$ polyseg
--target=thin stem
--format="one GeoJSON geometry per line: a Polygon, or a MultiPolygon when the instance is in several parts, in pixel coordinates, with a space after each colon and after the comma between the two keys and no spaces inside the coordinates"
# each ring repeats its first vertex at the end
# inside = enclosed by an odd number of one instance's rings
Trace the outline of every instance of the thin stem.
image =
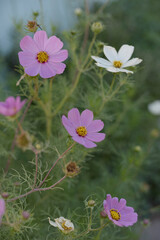
{"type": "Polygon", "coordinates": [[[52,115],[51,111],[52,103],[52,89],[53,79],[54,78],[50,79],[49,86],[49,100],[47,106],[48,104],[46,114],[46,121],[47,127],[46,125],[47,129],[47,135],[48,139],[49,139],[51,135],[52,121],[52,115]]]}
{"type": "Polygon", "coordinates": [[[114,82],[115,84],[116,74],[114,74],[110,87],[109,92],[111,92],[114,84],[114,82]]]}
{"type": "Polygon", "coordinates": [[[34,181],[34,184],[33,189],[36,185],[37,178],[38,170],[38,153],[39,152],[35,151],[35,161],[36,169],[34,181]]]}
{"type": "Polygon", "coordinates": [[[37,192],[49,190],[53,189],[56,185],[63,181],[66,177],[67,176],[63,176],[61,179],[54,184],[49,187],[43,188],[35,188],[24,194],[23,194],[11,199],[8,199],[7,202],[12,202],[16,200],[20,199],[29,195],[35,192],[37,192]]]}
{"type": "Polygon", "coordinates": [[[61,155],[60,156],[55,162],[50,169],[42,181],[39,185],[38,188],[41,187],[51,172],[58,162],[59,160],[63,158],[65,154],[67,154],[70,149],[75,145],[75,141],[65,152],[61,155]]]}

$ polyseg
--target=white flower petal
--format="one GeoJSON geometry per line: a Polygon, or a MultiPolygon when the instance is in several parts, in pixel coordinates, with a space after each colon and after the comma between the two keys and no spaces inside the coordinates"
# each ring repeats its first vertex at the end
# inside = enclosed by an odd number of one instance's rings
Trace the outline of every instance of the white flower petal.
{"type": "Polygon", "coordinates": [[[117,60],[118,60],[118,55],[116,49],[110,46],[104,46],[104,49],[103,49],[105,56],[111,61],[109,62],[113,62],[117,60]]]}
{"type": "Polygon", "coordinates": [[[112,66],[112,64],[108,65],[104,65],[99,63],[94,63],[99,67],[106,68],[112,66]]]}
{"type": "Polygon", "coordinates": [[[96,62],[104,65],[110,65],[112,64],[108,61],[106,59],[94,56],[91,56],[93,60],[94,59],[96,61],[98,61],[96,62]]]}
{"type": "Polygon", "coordinates": [[[153,102],[148,105],[148,109],[151,114],[156,115],[160,115],[160,100],[157,100],[153,102]]]}
{"type": "Polygon", "coordinates": [[[123,67],[127,67],[134,66],[142,62],[142,59],[136,58],[134,58],[130,60],[124,64],[123,63],[123,67]]]}
{"type": "Polygon", "coordinates": [[[124,63],[125,63],[129,60],[132,55],[134,50],[134,46],[129,45],[125,44],[124,46],[123,44],[118,52],[118,59],[122,61],[124,63]]]}
{"type": "Polygon", "coordinates": [[[106,69],[110,72],[112,72],[116,73],[120,72],[133,73],[133,72],[125,69],[112,67],[108,67],[106,69]]]}
{"type": "Polygon", "coordinates": [[[50,221],[50,217],[49,219],[48,217],[50,225],[55,226],[53,227],[58,227],[56,223],[51,220],[50,221]]]}

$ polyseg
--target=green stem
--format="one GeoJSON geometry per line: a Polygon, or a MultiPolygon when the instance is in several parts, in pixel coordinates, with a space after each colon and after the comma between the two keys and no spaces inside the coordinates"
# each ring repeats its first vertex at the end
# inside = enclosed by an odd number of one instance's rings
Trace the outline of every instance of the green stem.
{"type": "Polygon", "coordinates": [[[82,73],[84,70],[84,68],[86,65],[90,56],[91,56],[91,51],[93,46],[96,39],[96,35],[95,33],[89,47],[88,53],[84,62],[82,65],[82,69],[81,67],[80,70],[77,70],[76,78],[72,88],[71,87],[70,91],[67,92],[64,97],[61,101],[58,106],[53,113],[52,117],[55,117],[60,110],[68,99],[72,94],[76,88],[79,82],[80,77],[82,73]]]}
{"type": "Polygon", "coordinates": [[[50,79],[49,86],[49,90],[48,88],[49,94],[48,92],[49,98],[47,105],[47,109],[45,113],[46,113],[46,123],[47,135],[48,139],[49,139],[51,135],[52,123],[52,109],[51,111],[52,107],[52,89],[53,79],[54,78],[50,79]]]}

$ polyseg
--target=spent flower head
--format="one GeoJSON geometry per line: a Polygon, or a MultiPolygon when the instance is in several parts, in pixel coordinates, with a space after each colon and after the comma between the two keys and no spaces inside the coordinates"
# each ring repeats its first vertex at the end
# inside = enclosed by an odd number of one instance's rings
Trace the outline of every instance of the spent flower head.
{"type": "Polygon", "coordinates": [[[80,168],[79,167],[76,163],[77,162],[71,161],[65,165],[64,171],[66,175],[66,176],[71,178],[76,176],[80,172],[80,168]]]}
{"type": "Polygon", "coordinates": [[[6,102],[0,102],[0,114],[13,118],[17,116],[16,114],[19,112],[26,102],[26,100],[21,101],[20,97],[18,96],[15,98],[11,96],[9,97],[4,101],[6,102]]]}
{"type": "Polygon", "coordinates": [[[107,194],[107,196],[106,200],[104,200],[103,204],[105,212],[107,213],[109,219],[115,224],[121,227],[125,226],[126,227],[130,226],[137,222],[138,216],[138,214],[133,211],[135,210],[131,207],[126,206],[126,200],[122,198],[121,198],[119,202],[117,197],[112,198],[110,194],[107,194]]]}
{"type": "Polygon", "coordinates": [[[31,148],[32,146],[32,138],[29,134],[28,132],[24,131],[19,135],[17,136],[16,141],[17,146],[23,150],[24,151],[31,148]]]}
{"type": "Polygon", "coordinates": [[[68,119],[67,117],[63,115],[62,118],[62,122],[64,126],[68,132],[72,137],[73,140],[86,147],[87,148],[93,148],[97,146],[94,142],[100,142],[104,140],[105,138],[105,134],[103,133],[97,133],[102,130],[104,126],[104,123],[100,120],[93,120],[93,112],[87,109],[82,112],[80,116],[80,114],[79,110],[76,108],[72,108],[68,113],[68,119]]]}
{"type": "Polygon", "coordinates": [[[74,231],[74,227],[73,223],[69,220],[64,218],[65,217],[60,217],[53,220],[56,222],[54,222],[48,218],[49,220],[50,225],[54,226],[55,227],[59,228],[60,231],[65,234],[69,234],[70,232],[74,231]]]}
{"type": "Polygon", "coordinates": [[[96,61],[96,65],[99,67],[100,67],[104,68],[110,72],[118,73],[119,72],[132,73],[134,72],[126,69],[125,68],[129,67],[134,66],[142,62],[142,59],[136,58],[134,58],[130,59],[132,55],[134,50],[134,46],[129,45],[125,44],[124,46],[123,44],[117,53],[116,49],[110,46],[104,46],[103,50],[104,52],[104,54],[108,60],[96,56],[92,56],[92,58],[96,61]]]}
{"type": "Polygon", "coordinates": [[[33,40],[30,36],[26,36],[20,41],[20,46],[22,50],[18,53],[20,64],[24,67],[25,71],[25,73],[29,75],[30,76],[35,76],[39,74],[42,78],[50,78],[56,75],[57,74],[62,74],[67,66],[62,62],[67,59],[68,55],[68,51],[66,50],[61,50],[63,46],[63,42],[58,38],[55,36],[51,36],[49,39],[45,31],[37,31],[34,35],[33,40]]]}
{"type": "Polygon", "coordinates": [[[28,21],[27,26],[27,30],[31,32],[36,32],[38,28],[37,23],[36,21],[28,21]]]}

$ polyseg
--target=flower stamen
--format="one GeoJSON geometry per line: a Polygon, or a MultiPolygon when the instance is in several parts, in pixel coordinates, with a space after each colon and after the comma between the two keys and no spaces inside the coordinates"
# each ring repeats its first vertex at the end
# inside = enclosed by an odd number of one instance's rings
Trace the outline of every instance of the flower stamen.
{"type": "Polygon", "coordinates": [[[66,224],[66,221],[64,221],[64,223],[63,221],[61,225],[64,230],[71,230],[73,228],[69,227],[68,227],[64,224],[66,224]]]}
{"type": "Polygon", "coordinates": [[[112,219],[116,220],[116,221],[120,220],[121,216],[119,212],[117,212],[119,211],[115,209],[111,209],[110,212],[112,219]]]}
{"type": "Polygon", "coordinates": [[[40,51],[37,55],[37,59],[39,63],[44,63],[48,62],[49,57],[47,53],[44,51],[40,51]]]}
{"type": "Polygon", "coordinates": [[[76,131],[79,136],[83,137],[87,135],[87,131],[86,127],[82,126],[81,126],[77,128],[76,131]]]}
{"type": "Polygon", "coordinates": [[[120,68],[122,65],[123,64],[119,61],[114,61],[113,64],[115,68],[120,68]]]}

